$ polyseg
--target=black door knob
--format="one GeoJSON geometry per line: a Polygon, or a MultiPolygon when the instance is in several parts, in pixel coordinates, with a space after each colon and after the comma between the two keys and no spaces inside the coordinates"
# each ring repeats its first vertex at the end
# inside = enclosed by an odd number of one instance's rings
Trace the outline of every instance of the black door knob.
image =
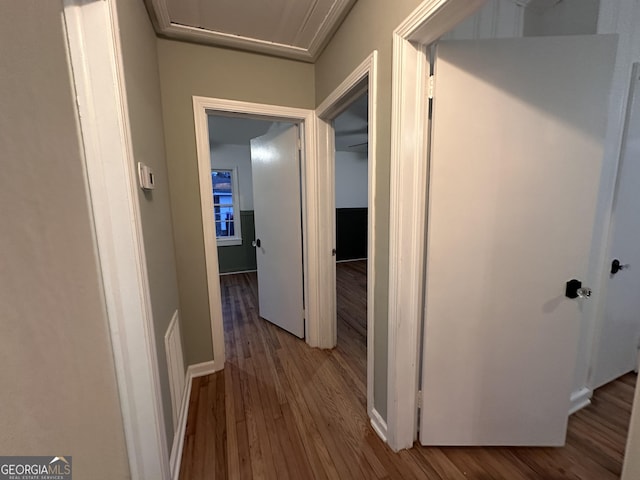
{"type": "Polygon", "coordinates": [[[611,274],[614,275],[620,271],[629,267],[629,265],[623,264],[617,259],[612,260],[611,269],[611,274]]]}

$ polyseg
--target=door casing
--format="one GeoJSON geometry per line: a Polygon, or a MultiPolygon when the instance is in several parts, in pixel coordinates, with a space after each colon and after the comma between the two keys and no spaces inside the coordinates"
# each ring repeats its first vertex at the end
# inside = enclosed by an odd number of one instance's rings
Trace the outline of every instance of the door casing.
{"type": "Polygon", "coordinates": [[[329,282],[328,269],[323,264],[320,252],[330,252],[332,247],[322,238],[321,217],[317,208],[322,198],[319,186],[323,184],[323,171],[318,167],[317,152],[316,118],[313,110],[302,109],[223,99],[193,96],[193,105],[197,150],[202,220],[204,236],[206,272],[207,277],[214,361],[218,368],[223,368],[225,356],[224,335],[221,303],[217,252],[213,219],[213,204],[211,196],[210,159],[207,116],[211,114],[224,115],[248,115],[268,120],[296,123],[301,126],[301,132],[303,159],[301,173],[302,196],[303,264],[305,311],[306,341],[312,347],[331,348],[320,344],[321,319],[329,318],[330,312],[329,306],[321,301],[323,286],[329,282]]]}

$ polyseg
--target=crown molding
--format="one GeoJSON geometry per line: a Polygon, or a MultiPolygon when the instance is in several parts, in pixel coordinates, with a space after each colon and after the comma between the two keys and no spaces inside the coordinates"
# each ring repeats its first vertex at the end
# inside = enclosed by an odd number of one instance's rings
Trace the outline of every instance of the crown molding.
{"type": "Polygon", "coordinates": [[[221,32],[177,23],[171,21],[167,0],[145,0],[146,6],[157,34],[164,37],[208,45],[232,48],[313,63],[318,57],[346,16],[356,0],[336,0],[333,6],[316,33],[307,48],[221,32]]]}

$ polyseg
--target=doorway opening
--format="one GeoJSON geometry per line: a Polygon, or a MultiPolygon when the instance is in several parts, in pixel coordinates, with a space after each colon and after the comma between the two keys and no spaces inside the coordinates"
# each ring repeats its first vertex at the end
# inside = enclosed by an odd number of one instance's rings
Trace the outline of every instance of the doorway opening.
{"type": "Polygon", "coordinates": [[[313,346],[318,337],[317,327],[323,311],[318,300],[318,285],[321,281],[317,251],[319,220],[315,209],[309,207],[317,203],[315,187],[317,183],[315,125],[313,111],[294,108],[193,96],[194,119],[196,134],[199,186],[214,359],[215,370],[223,369],[225,360],[225,349],[218,249],[238,247],[255,249],[258,275],[261,269],[261,257],[266,257],[268,280],[256,284],[262,299],[272,299],[267,305],[277,307],[269,314],[263,304],[259,305],[260,315],[277,324],[282,318],[278,309],[284,305],[291,312],[291,305],[300,305],[295,314],[297,324],[295,331],[288,325],[280,325],[313,346]],[[242,208],[247,208],[247,200],[241,205],[241,195],[237,196],[235,208],[233,194],[229,195],[235,183],[240,192],[241,168],[237,165],[234,179],[234,168],[212,168],[211,157],[212,146],[209,136],[209,118],[211,117],[230,117],[238,121],[252,119],[266,122],[259,129],[269,126],[266,132],[256,137],[251,165],[252,197],[265,200],[258,205],[252,200],[256,231],[260,230],[254,239],[247,238],[250,228],[243,234],[242,208]],[[286,190],[290,194],[286,201],[268,196],[274,193],[284,195],[286,190]],[[290,231],[280,232],[283,218],[287,220],[290,231]],[[287,290],[287,280],[296,290],[296,295],[291,295],[287,290]],[[295,275],[287,274],[291,265],[299,269],[295,275]],[[218,248],[217,233],[227,244],[218,248]],[[282,245],[291,247],[282,254],[282,245]],[[260,226],[260,218],[272,218],[265,221],[260,226]],[[214,193],[214,181],[219,191],[214,193]],[[272,210],[265,213],[265,206],[272,210]],[[283,213],[274,216],[273,211],[283,213]],[[262,169],[257,175],[256,168],[262,169]]]}
{"type": "MultiPolygon", "coordinates": [[[[209,115],[208,120],[211,155],[211,182],[213,190],[213,210],[219,269],[221,275],[245,275],[247,280],[254,285],[258,296],[255,308],[260,318],[270,322],[300,338],[304,338],[304,307],[302,253],[301,158],[299,133],[300,127],[296,123],[257,119],[250,116],[236,117],[209,115]]],[[[231,301],[228,288],[222,288],[223,308],[231,301]]],[[[232,279],[227,279],[224,283],[228,287],[232,279]]],[[[225,325],[230,319],[225,314],[225,325]]]]}
{"type": "Polygon", "coordinates": [[[335,139],[335,165],[334,169],[336,272],[337,348],[344,356],[350,367],[357,375],[358,385],[364,395],[366,391],[367,339],[367,262],[369,195],[368,191],[368,95],[365,91],[333,120],[335,139]]]}
{"type": "MultiPolygon", "coordinates": [[[[376,338],[383,338],[379,331],[376,337],[375,302],[376,260],[375,256],[376,224],[375,191],[376,185],[377,64],[378,52],[374,50],[316,109],[318,124],[318,157],[325,160],[324,167],[327,193],[321,205],[325,222],[331,226],[325,234],[332,247],[324,299],[330,302],[332,315],[330,321],[322,324],[321,329],[325,347],[333,347],[338,344],[339,316],[343,305],[336,305],[336,289],[341,287],[336,276],[336,267],[347,272],[350,266],[336,262],[336,258],[362,261],[359,273],[351,272],[359,278],[359,293],[354,294],[359,302],[366,301],[366,307],[361,302],[358,307],[361,316],[366,311],[366,323],[360,318],[360,335],[366,335],[366,344],[360,344],[361,351],[366,349],[366,357],[360,356],[360,361],[366,360],[366,388],[367,410],[373,429],[385,441],[387,427],[384,418],[386,407],[386,379],[382,376],[374,377],[374,371],[382,372],[385,368],[385,359],[376,358],[376,338]],[[355,173],[359,184],[358,205],[359,211],[346,210],[340,213],[342,200],[347,201],[351,192],[343,194],[339,190],[343,181],[349,181],[344,167],[355,173]],[[342,242],[340,233],[336,234],[343,220],[339,218],[350,214],[359,216],[359,240],[351,244],[342,242]],[[362,200],[366,172],[366,203],[362,200]],[[346,158],[346,163],[339,164],[340,158],[346,158]],[[366,217],[366,230],[362,224],[366,217]],[[347,125],[340,125],[347,118],[347,125]],[[366,300],[362,297],[366,290],[366,300]],[[348,153],[339,153],[342,149],[348,153]],[[366,204],[366,216],[363,210],[366,204]],[[366,241],[362,239],[366,232],[366,241]]],[[[352,197],[349,201],[352,206],[356,205],[352,197]]]]}
{"type": "Polygon", "coordinates": [[[233,300],[229,288],[242,278],[256,288],[250,289],[258,294],[254,306],[260,318],[270,322],[300,338],[304,338],[304,315],[302,238],[301,171],[302,158],[300,148],[299,125],[291,122],[267,120],[250,116],[228,116],[209,114],[208,119],[208,131],[211,159],[211,176],[213,215],[219,271],[221,275],[233,275],[225,280],[222,292],[223,315],[225,324],[232,319],[223,313],[233,300]]]}

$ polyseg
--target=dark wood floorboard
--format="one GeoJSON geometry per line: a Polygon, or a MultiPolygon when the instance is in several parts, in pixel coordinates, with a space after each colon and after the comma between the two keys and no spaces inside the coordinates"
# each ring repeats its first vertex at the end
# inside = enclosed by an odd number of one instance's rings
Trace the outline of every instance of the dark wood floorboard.
{"type": "Polygon", "coordinates": [[[370,426],[366,412],[366,262],[338,264],[338,346],[330,352],[309,348],[304,342],[259,318],[257,314],[257,283],[255,273],[221,276],[227,360],[225,370],[193,381],[180,476],[182,480],[215,479],[376,479],[575,480],[613,480],[620,476],[636,376],[629,374],[596,391],[591,405],[571,417],[566,446],[561,448],[426,448],[418,446],[395,454],[379,439],[370,426]]]}

